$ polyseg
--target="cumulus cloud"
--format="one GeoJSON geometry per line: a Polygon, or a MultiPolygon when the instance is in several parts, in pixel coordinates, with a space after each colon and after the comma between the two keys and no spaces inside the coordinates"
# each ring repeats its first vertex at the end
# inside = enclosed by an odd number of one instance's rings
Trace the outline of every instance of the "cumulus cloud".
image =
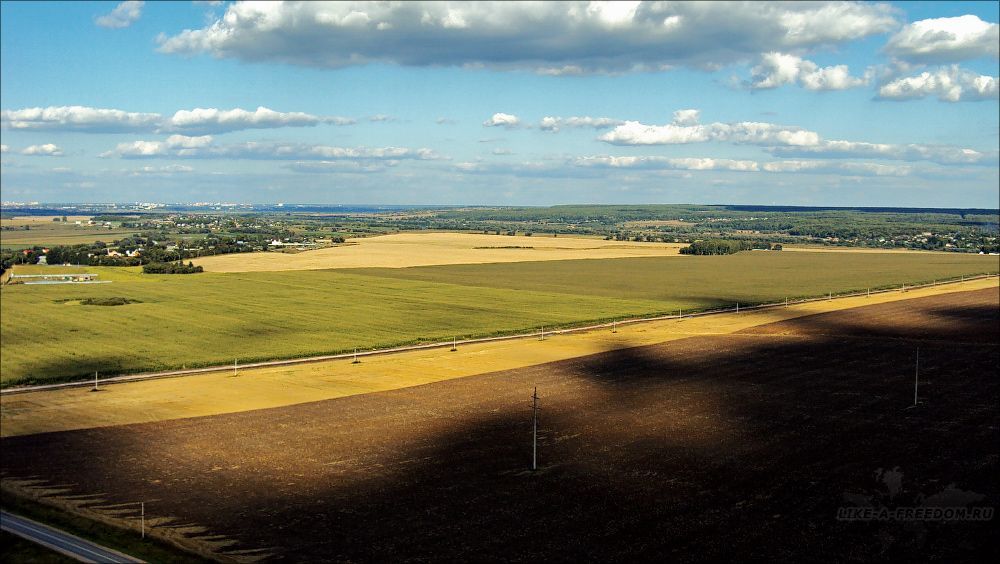
{"type": "Polygon", "coordinates": [[[676,66],[709,68],[750,59],[765,51],[792,52],[845,42],[896,29],[895,10],[886,4],[843,2],[763,2],[745,3],[691,2],[576,2],[505,2],[293,2],[285,3],[237,2],[229,5],[223,15],[208,26],[158,38],[161,52],[186,54],[199,53],[254,62],[275,62],[330,68],[372,63],[388,63],[411,66],[468,66],[527,70],[558,75],[667,69],[676,66]]]}
{"type": "Polygon", "coordinates": [[[885,49],[890,54],[908,61],[926,63],[949,63],[983,57],[997,58],[1000,53],[1000,26],[996,23],[987,22],[974,15],[965,15],[957,17],[926,19],[908,24],[890,38],[885,49]]]}
{"type": "Polygon", "coordinates": [[[685,144],[712,141],[719,141],[743,144],[768,145],[815,145],[821,140],[817,133],[797,127],[758,122],[740,122],[728,124],[719,122],[703,125],[697,123],[698,115],[694,110],[683,110],[675,114],[673,123],[662,125],[648,125],[633,121],[628,121],[599,137],[598,140],[617,145],[654,145],[685,144]]]}
{"type": "Polygon", "coordinates": [[[820,67],[813,62],[794,55],[772,52],[763,55],[759,64],[751,69],[751,78],[748,86],[752,89],[771,89],[787,84],[797,84],[802,87],[812,91],[831,90],[842,90],[865,85],[868,81],[868,77],[862,78],[851,76],[847,65],[820,67]]]}
{"type": "Polygon", "coordinates": [[[61,148],[54,144],[48,143],[50,144],[32,145],[20,151],[22,155],[35,156],[63,156],[63,152],[61,148]]]}
{"type": "Polygon", "coordinates": [[[483,122],[483,126],[490,127],[496,127],[501,126],[510,129],[518,127],[522,121],[515,115],[499,112],[493,114],[489,119],[483,122]]]}
{"type": "Polygon", "coordinates": [[[683,110],[678,110],[673,113],[673,124],[680,126],[690,126],[698,124],[700,121],[700,110],[694,109],[681,109],[683,110]]]}
{"type": "Polygon", "coordinates": [[[0,144],[0,153],[8,153],[9,151],[9,146],[5,144],[0,144]]]}
{"type": "Polygon", "coordinates": [[[696,170],[700,171],[715,170],[750,172],[760,170],[757,161],[710,158],[674,158],[658,156],[590,156],[576,159],[574,165],[584,167],[609,168],[618,169],[622,168],[672,170],[696,170]]]}
{"type": "Polygon", "coordinates": [[[761,169],[766,172],[785,173],[830,173],[854,176],[908,176],[915,170],[909,165],[890,165],[875,163],[868,163],[817,161],[800,161],[789,160],[764,163],[761,169]]]}
{"type": "Polygon", "coordinates": [[[596,117],[585,116],[579,117],[575,116],[566,118],[546,116],[539,123],[539,129],[544,131],[555,132],[559,131],[562,127],[573,128],[584,128],[603,129],[622,124],[623,121],[605,117],[596,117]]]}
{"type": "Polygon", "coordinates": [[[254,111],[250,111],[238,108],[223,110],[212,108],[196,108],[192,110],[180,110],[162,124],[161,129],[181,131],[194,131],[210,133],[219,133],[250,129],[314,126],[323,123],[337,125],[347,125],[355,123],[354,119],[338,117],[323,117],[301,112],[280,112],[261,106],[254,111]]]}
{"type": "Polygon", "coordinates": [[[180,110],[166,118],[157,113],[128,112],[124,110],[75,106],[42,107],[0,111],[0,127],[19,130],[60,130],[99,133],[113,133],[147,131],[174,131],[190,133],[222,133],[250,129],[315,126],[320,124],[347,125],[356,123],[355,119],[333,116],[318,116],[300,112],[280,112],[261,106],[254,111],[237,108],[226,110],[211,108],[196,108],[192,110],[180,110]]]}
{"type": "Polygon", "coordinates": [[[915,76],[899,78],[880,86],[877,97],[889,100],[907,100],[935,96],[941,101],[950,102],[990,100],[998,100],[998,77],[978,74],[954,65],[931,71],[925,71],[915,76]]]}
{"type": "Polygon", "coordinates": [[[59,106],[42,108],[38,107],[15,110],[0,110],[0,126],[11,129],[24,130],[59,130],[105,132],[112,133],[116,132],[143,131],[151,130],[159,124],[161,118],[160,114],[131,112],[115,109],[105,109],[80,106],[59,106]]]}
{"type": "Polygon", "coordinates": [[[145,2],[136,0],[128,0],[121,3],[110,12],[109,14],[95,18],[95,22],[98,26],[115,29],[128,27],[132,24],[140,19],[145,2]]]}
{"type": "Polygon", "coordinates": [[[125,158],[192,158],[225,159],[292,160],[438,160],[443,158],[431,149],[425,148],[383,147],[339,147],[299,143],[273,143],[249,142],[217,146],[211,136],[192,137],[181,135],[172,135],[164,141],[146,141],[142,140],[118,144],[115,148],[99,155],[104,158],[114,157],[125,158]]]}
{"type": "Polygon", "coordinates": [[[168,176],[175,174],[193,172],[194,169],[190,166],[173,164],[175,165],[155,166],[146,166],[136,169],[123,171],[132,176],[143,176],[147,175],[168,176]]]}
{"type": "Polygon", "coordinates": [[[996,164],[998,157],[998,151],[983,152],[967,148],[939,145],[903,144],[881,144],[835,140],[828,140],[813,146],[803,147],[775,147],[770,152],[780,156],[834,158],[864,158],[909,161],[927,161],[943,164],[996,164]]]}
{"type": "Polygon", "coordinates": [[[350,173],[363,174],[383,172],[387,169],[398,165],[399,161],[393,160],[387,160],[385,161],[298,161],[285,165],[283,167],[296,172],[307,173],[350,173]]]}

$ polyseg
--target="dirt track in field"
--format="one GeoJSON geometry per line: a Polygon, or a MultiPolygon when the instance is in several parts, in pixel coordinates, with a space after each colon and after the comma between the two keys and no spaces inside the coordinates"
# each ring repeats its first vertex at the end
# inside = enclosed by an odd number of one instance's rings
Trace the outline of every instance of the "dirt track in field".
{"type": "Polygon", "coordinates": [[[196,525],[237,543],[217,550],[264,549],[273,560],[597,561],[746,559],[824,562],[879,559],[987,561],[998,557],[997,522],[845,522],[835,519],[841,506],[996,506],[998,501],[1000,296],[995,288],[902,301],[794,319],[726,335],[697,337],[427,385],[266,410],[145,424],[2,439],[2,472],[8,487],[25,478],[72,495],[92,495],[106,503],[145,500],[147,514],[175,519],[154,529],[161,534],[196,525]],[[530,392],[537,384],[541,398],[540,471],[530,472],[530,392]],[[912,409],[914,354],[920,345],[922,405],[912,409]]]}

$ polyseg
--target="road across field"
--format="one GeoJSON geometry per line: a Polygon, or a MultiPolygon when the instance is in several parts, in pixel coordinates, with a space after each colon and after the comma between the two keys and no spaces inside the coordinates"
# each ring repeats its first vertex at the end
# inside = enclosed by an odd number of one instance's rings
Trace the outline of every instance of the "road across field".
{"type": "Polygon", "coordinates": [[[0,514],[0,529],[26,539],[81,562],[104,564],[122,564],[143,563],[143,561],[54,528],[23,517],[3,511],[0,514]]]}

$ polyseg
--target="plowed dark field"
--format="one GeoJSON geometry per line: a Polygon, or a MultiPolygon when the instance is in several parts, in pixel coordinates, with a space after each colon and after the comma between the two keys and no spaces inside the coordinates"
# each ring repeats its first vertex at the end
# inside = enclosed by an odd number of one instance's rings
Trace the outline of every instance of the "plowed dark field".
{"type": "Polygon", "coordinates": [[[894,302],[767,325],[736,335],[695,338],[399,390],[260,411],[157,423],[10,438],[1,441],[4,477],[36,478],[118,502],[145,500],[147,515],[175,517],[175,525],[199,525],[239,542],[229,549],[267,548],[277,561],[650,561],[716,561],[720,559],[833,562],[879,560],[1000,561],[998,517],[988,521],[842,521],[837,518],[840,507],[995,507],[1000,499],[1000,375],[1000,295],[995,289],[894,302]],[[537,385],[540,398],[539,470],[531,473],[531,391],[537,385]],[[922,403],[913,409],[914,356],[919,345],[922,403]]]}

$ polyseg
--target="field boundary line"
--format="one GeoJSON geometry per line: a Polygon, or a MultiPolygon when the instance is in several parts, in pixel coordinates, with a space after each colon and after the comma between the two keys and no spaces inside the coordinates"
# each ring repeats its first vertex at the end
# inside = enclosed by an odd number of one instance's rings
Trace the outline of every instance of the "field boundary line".
{"type": "MultiPolygon", "coordinates": [[[[957,285],[965,282],[1000,277],[1000,274],[982,274],[931,282],[860,292],[837,294],[770,303],[731,307],[724,307],[688,313],[661,315],[618,320],[583,326],[498,336],[446,341],[327,355],[253,362],[239,365],[239,369],[250,369],[313,363],[384,355],[464,345],[534,338],[544,335],[562,335],[611,328],[616,325],[630,325],[675,319],[683,319],[784,307],[793,305],[847,298],[890,293],[948,285],[957,285]]],[[[119,384],[140,381],[231,371],[234,366],[227,364],[208,367],[161,371],[109,377],[100,380],[101,385],[119,384]]],[[[15,387],[0,389],[0,395],[7,395],[68,388],[93,386],[93,380],[81,380],[69,382],[15,387]]]]}

